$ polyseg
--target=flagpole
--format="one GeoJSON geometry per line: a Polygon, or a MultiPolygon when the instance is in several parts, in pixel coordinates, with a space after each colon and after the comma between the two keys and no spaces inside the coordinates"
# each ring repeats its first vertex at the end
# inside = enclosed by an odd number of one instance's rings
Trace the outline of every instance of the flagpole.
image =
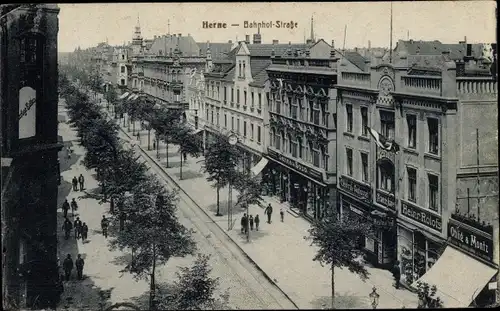
{"type": "Polygon", "coordinates": [[[392,56],[393,34],[393,4],[391,0],[390,22],[390,63],[392,63],[392,56]]]}

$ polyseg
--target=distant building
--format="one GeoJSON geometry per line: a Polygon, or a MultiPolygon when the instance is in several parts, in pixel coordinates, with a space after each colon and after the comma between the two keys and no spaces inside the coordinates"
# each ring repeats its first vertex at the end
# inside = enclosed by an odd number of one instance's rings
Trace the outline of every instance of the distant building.
{"type": "Polygon", "coordinates": [[[0,58],[1,77],[0,82],[1,123],[2,189],[1,199],[2,237],[2,305],[4,310],[54,308],[59,296],[56,285],[59,278],[57,262],[57,235],[59,231],[57,224],[59,170],[58,153],[62,146],[58,139],[58,78],[57,50],[58,18],[59,8],[54,4],[4,5],[0,8],[1,39],[0,58]]]}

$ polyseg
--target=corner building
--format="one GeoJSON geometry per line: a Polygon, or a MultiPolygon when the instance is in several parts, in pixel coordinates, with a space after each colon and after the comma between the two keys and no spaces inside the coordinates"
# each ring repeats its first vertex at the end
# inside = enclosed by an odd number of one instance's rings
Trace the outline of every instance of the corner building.
{"type": "MultiPolygon", "coordinates": [[[[402,282],[408,286],[416,286],[416,281],[420,280],[436,286],[445,307],[463,307],[485,303],[492,300],[493,291],[489,289],[498,270],[498,220],[498,182],[498,145],[494,132],[497,127],[497,104],[498,96],[497,81],[490,76],[478,74],[487,66],[480,61],[465,57],[461,61],[450,58],[450,48],[437,55],[412,55],[401,51],[392,64],[380,64],[360,73],[351,72],[340,66],[338,89],[338,179],[341,214],[356,213],[374,224],[377,231],[375,240],[366,237],[363,244],[368,260],[378,266],[391,267],[396,259],[400,262],[402,282]],[[400,145],[400,152],[395,154],[379,149],[366,130],[367,125],[387,137],[392,138],[400,145]]],[[[466,46],[456,45],[465,50],[466,46]]]]}

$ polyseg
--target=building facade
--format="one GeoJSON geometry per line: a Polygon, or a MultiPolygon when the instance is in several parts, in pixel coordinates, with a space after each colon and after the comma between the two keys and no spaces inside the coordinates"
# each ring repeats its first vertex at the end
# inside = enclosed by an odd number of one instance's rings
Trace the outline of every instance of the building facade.
{"type": "Polygon", "coordinates": [[[29,307],[42,308],[49,306],[54,308],[59,296],[56,285],[59,278],[57,262],[57,204],[59,171],[58,152],[63,146],[58,141],[58,122],[57,118],[58,90],[57,38],[59,8],[55,5],[44,4],[40,5],[8,5],[2,7],[1,18],[1,46],[0,50],[1,72],[0,85],[1,107],[2,201],[2,301],[4,310],[16,310],[29,307]]]}
{"type": "MultiPolygon", "coordinates": [[[[497,84],[492,77],[463,76],[463,71],[457,76],[457,67],[464,61],[451,56],[454,52],[447,48],[438,53],[424,55],[414,54],[410,51],[401,51],[395,55],[392,63],[373,65],[367,72],[355,72],[339,69],[338,134],[338,179],[341,214],[356,213],[372,223],[376,229],[376,239],[366,238],[363,244],[368,260],[377,265],[388,268],[398,259],[402,270],[402,281],[413,287],[418,279],[438,286],[438,296],[443,299],[446,307],[467,307],[472,303],[491,299],[491,291],[484,290],[498,269],[498,249],[492,245],[498,240],[498,222],[491,221],[498,218],[498,176],[497,141],[492,129],[497,128],[497,84]],[[395,140],[400,147],[399,153],[389,153],[377,147],[373,138],[368,134],[367,127],[373,128],[384,136],[395,140]],[[478,217],[477,205],[482,213],[478,217]]],[[[472,60],[465,58],[466,63],[472,67],[472,60]]]]}
{"type": "Polygon", "coordinates": [[[290,202],[291,207],[298,212],[310,219],[320,219],[332,208],[336,207],[336,175],[337,171],[336,146],[337,127],[336,129],[336,93],[338,56],[333,46],[320,39],[316,44],[298,48],[287,47],[284,53],[272,56],[272,65],[267,68],[270,81],[270,89],[268,110],[269,116],[269,142],[266,156],[270,161],[263,177],[268,193],[277,196],[283,201],[290,202]]]}

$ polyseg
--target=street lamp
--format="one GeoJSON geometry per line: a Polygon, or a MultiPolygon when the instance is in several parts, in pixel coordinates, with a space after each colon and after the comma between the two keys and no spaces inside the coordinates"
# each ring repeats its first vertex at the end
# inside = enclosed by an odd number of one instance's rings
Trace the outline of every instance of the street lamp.
{"type": "Polygon", "coordinates": [[[375,286],[372,288],[372,292],[369,295],[369,296],[372,301],[372,305],[373,309],[376,309],[379,303],[379,299],[380,295],[375,291],[377,290],[375,286]]]}
{"type": "MultiPolygon", "coordinates": [[[[228,230],[232,230],[232,187],[231,180],[229,180],[228,187],[228,230]]],[[[238,140],[237,136],[232,133],[230,133],[228,137],[228,143],[232,146],[236,145],[238,141],[238,140]]]]}

